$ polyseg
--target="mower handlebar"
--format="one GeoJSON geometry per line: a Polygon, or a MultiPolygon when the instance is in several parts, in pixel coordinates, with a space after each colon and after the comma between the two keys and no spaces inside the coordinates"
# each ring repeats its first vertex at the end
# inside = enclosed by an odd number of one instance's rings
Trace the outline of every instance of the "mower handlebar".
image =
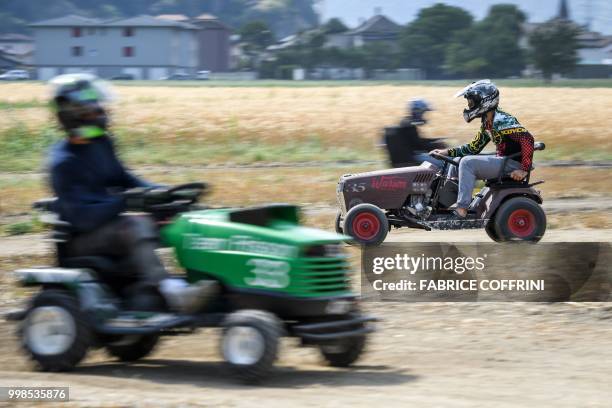
{"type": "Polygon", "coordinates": [[[208,187],[206,183],[189,183],[168,187],[164,186],[158,187],[140,188],[130,189],[121,194],[125,197],[128,209],[134,211],[143,211],[155,215],[165,215],[187,211],[193,204],[197,203],[201,196],[207,191],[208,187]]]}
{"type": "Polygon", "coordinates": [[[439,160],[443,161],[452,165],[458,166],[460,164],[459,163],[450,158],[446,156],[435,153],[431,152],[433,153],[429,153],[429,155],[439,160]]]}

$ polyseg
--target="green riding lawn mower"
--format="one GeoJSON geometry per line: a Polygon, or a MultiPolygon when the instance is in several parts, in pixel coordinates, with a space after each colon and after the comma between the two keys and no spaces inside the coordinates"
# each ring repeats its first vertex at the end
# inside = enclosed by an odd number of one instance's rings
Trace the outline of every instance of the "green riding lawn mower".
{"type": "Polygon", "coordinates": [[[8,319],[20,322],[18,331],[24,350],[45,371],[63,371],[72,369],[83,359],[90,348],[105,348],[109,354],[123,361],[136,361],[152,352],[161,336],[189,334],[200,328],[222,327],[220,351],[231,373],[245,382],[258,382],[269,374],[277,357],[280,337],[287,336],[299,338],[303,346],[317,346],[326,362],[335,367],[347,367],[356,361],[362,353],[374,319],[359,312],[358,297],[351,292],[351,269],[343,246],[346,236],[300,226],[298,208],[290,205],[274,205],[242,209],[208,209],[197,206],[197,201],[207,189],[205,184],[193,183],[172,188],[159,188],[126,192],[132,199],[141,197],[142,209],[158,221],[161,245],[172,249],[178,263],[185,271],[185,279],[191,283],[207,280],[216,280],[219,289],[213,299],[196,313],[185,314],[173,312],[155,299],[155,294],[137,290],[120,290],[126,286],[108,278],[121,272],[116,259],[97,257],[70,258],[65,255],[65,246],[70,237],[71,226],[52,216],[53,200],[41,200],[34,207],[44,212],[48,223],[53,226],[52,239],[57,245],[57,266],[16,270],[21,285],[40,288],[27,308],[9,313],[8,319]]]}

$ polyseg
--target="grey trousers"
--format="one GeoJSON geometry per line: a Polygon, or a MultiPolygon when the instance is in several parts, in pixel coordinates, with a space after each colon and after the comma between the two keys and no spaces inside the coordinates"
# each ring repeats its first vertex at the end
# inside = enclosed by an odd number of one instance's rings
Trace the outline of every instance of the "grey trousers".
{"type": "MultiPolygon", "coordinates": [[[[458,178],[459,182],[457,205],[458,208],[468,208],[472,201],[472,195],[475,185],[477,179],[482,180],[496,178],[499,174],[504,159],[503,157],[483,155],[477,155],[473,156],[466,156],[462,158],[456,158],[455,161],[459,162],[459,166],[449,165],[448,177],[458,178]]],[[[514,160],[507,160],[504,171],[507,175],[513,171],[521,168],[521,164],[514,160]]]]}
{"type": "Polygon", "coordinates": [[[93,231],[78,235],[70,240],[67,244],[67,252],[70,257],[87,256],[106,256],[121,259],[126,269],[121,271],[121,273],[134,278],[141,282],[156,286],[162,280],[169,277],[168,273],[156,253],[158,233],[153,220],[145,215],[122,215],[115,220],[93,231]]]}

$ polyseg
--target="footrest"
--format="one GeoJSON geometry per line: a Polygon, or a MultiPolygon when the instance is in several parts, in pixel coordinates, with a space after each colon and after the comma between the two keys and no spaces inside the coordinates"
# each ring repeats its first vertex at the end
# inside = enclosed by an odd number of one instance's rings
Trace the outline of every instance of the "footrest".
{"type": "Polygon", "coordinates": [[[343,338],[354,337],[373,332],[375,329],[366,323],[378,321],[377,318],[369,316],[361,316],[353,318],[334,321],[309,323],[296,325],[291,328],[292,333],[296,336],[308,341],[322,341],[339,339],[343,338]]]}
{"type": "Polygon", "coordinates": [[[170,314],[151,314],[147,316],[140,316],[136,314],[123,313],[115,318],[107,320],[103,324],[96,327],[96,331],[100,333],[117,335],[134,334],[150,334],[169,329],[191,326],[194,322],[193,316],[185,316],[170,314]]]}
{"type": "Polygon", "coordinates": [[[485,228],[490,219],[468,219],[463,220],[459,219],[442,219],[431,221],[423,221],[422,224],[428,227],[433,230],[449,230],[472,229],[480,229],[485,228]]]}

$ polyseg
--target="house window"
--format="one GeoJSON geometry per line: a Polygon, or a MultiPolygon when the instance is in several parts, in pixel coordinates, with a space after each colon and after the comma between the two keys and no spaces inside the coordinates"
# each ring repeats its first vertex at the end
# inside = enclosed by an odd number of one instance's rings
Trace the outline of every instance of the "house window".
{"type": "Polygon", "coordinates": [[[75,27],[73,28],[72,29],[72,37],[80,37],[82,36],[82,32],[80,27],[75,27]]]}
{"type": "Polygon", "coordinates": [[[74,57],[79,57],[83,55],[83,47],[79,46],[75,46],[71,47],[71,55],[74,57]]]}
{"type": "Polygon", "coordinates": [[[125,27],[123,30],[123,36],[126,37],[130,37],[134,36],[134,32],[132,27],[125,27]]]}
{"type": "Polygon", "coordinates": [[[133,57],[134,55],[134,47],[130,46],[125,46],[127,47],[123,47],[123,57],[133,57]]]}

